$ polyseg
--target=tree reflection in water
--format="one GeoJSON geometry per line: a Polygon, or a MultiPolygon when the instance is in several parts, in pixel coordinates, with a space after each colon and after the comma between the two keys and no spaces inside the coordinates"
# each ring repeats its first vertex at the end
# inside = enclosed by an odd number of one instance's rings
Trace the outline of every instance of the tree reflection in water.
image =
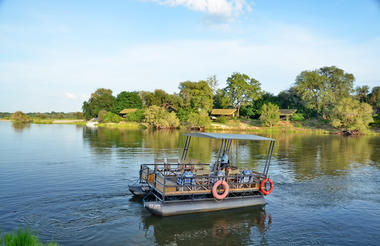
{"type": "Polygon", "coordinates": [[[12,126],[15,131],[17,132],[21,132],[25,129],[29,129],[30,127],[30,123],[14,122],[12,122],[12,126]]]}

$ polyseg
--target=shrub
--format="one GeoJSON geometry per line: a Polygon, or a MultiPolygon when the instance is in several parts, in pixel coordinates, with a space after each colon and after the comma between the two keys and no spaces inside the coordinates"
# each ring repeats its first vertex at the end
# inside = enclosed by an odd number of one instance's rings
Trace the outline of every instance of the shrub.
{"type": "Polygon", "coordinates": [[[227,122],[227,118],[224,116],[219,116],[221,117],[217,118],[217,122],[222,123],[223,123],[223,124],[227,122]]]}
{"type": "Polygon", "coordinates": [[[277,105],[270,103],[268,103],[263,105],[261,110],[260,121],[266,126],[271,127],[277,124],[280,118],[280,113],[279,108],[277,105]]]}
{"type": "Polygon", "coordinates": [[[207,112],[203,110],[204,111],[202,111],[198,113],[193,112],[189,114],[189,116],[188,123],[189,123],[191,128],[203,128],[208,126],[211,124],[211,120],[207,112]]]}
{"type": "Polygon", "coordinates": [[[103,121],[105,123],[118,123],[123,119],[120,116],[115,114],[111,112],[107,112],[103,121]]]}
{"type": "Polygon", "coordinates": [[[104,111],[106,110],[100,110],[98,114],[98,121],[102,123],[119,123],[122,119],[119,115],[113,114],[115,113],[104,111]]]}
{"type": "Polygon", "coordinates": [[[374,121],[371,125],[371,126],[380,127],[380,114],[374,114],[373,117],[374,121]]]}
{"type": "Polygon", "coordinates": [[[291,119],[294,121],[303,121],[304,119],[304,118],[303,114],[299,113],[294,113],[296,114],[293,114],[291,119]]]}
{"type": "Polygon", "coordinates": [[[351,97],[341,99],[337,104],[335,104],[330,116],[331,121],[331,125],[336,128],[343,129],[350,131],[365,131],[370,123],[373,122],[372,113],[372,108],[369,104],[365,103],[361,103],[360,101],[356,100],[351,97]]]}
{"type": "Polygon", "coordinates": [[[132,121],[141,122],[144,118],[145,111],[143,109],[139,109],[141,110],[138,110],[134,112],[128,113],[126,116],[126,120],[128,121],[132,121]]]}
{"type": "MultiPolygon", "coordinates": [[[[0,245],[13,246],[43,246],[44,244],[35,236],[31,233],[29,229],[19,229],[16,233],[0,234],[0,245]]],[[[56,246],[59,244],[55,243],[51,243],[51,242],[45,245],[50,246],[56,246]]]]}
{"type": "Polygon", "coordinates": [[[191,112],[188,108],[180,108],[177,113],[177,116],[181,122],[187,122],[189,118],[189,116],[191,112]]]}
{"type": "Polygon", "coordinates": [[[150,107],[145,111],[145,122],[152,126],[156,128],[175,128],[179,126],[179,120],[174,112],[169,113],[166,109],[154,105],[150,107]]]}
{"type": "Polygon", "coordinates": [[[11,120],[15,122],[23,123],[27,123],[31,122],[31,121],[30,117],[25,114],[21,111],[17,111],[11,115],[11,120]]]}
{"type": "Polygon", "coordinates": [[[104,119],[106,114],[107,114],[107,111],[105,110],[100,110],[98,113],[98,120],[99,122],[103,122],[104,119]]]}

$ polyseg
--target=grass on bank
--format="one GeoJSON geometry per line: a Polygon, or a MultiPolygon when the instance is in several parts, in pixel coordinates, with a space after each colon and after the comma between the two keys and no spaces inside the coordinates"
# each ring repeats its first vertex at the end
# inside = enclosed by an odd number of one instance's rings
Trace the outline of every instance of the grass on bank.
{"type": "Polygon", "coordinates": [[[306,121],[302,122],[296,121],[280,121],[276,125],[271,127],[263,126],[261,121],[257,119],[231,119],[233,120],[228,120],[224,123],[213,122],[210,126],[205,129],[210,130],[226,130],[247,131],[267,133],[269,132],[276,133],[294,133],[307,132],[321,134],[326,134],[335,133],[337,129],[334,129],[327,124],[323,122],[317,122],[313,120],[307,123],[306,121]]]}
{"type": "Polygon", "coordinates": [[[0,245],[3,246],[54,246],[58,246],[58,244],[56,243],[50,242],[46,244],[42,243],[36,236],[34,236],[30,230],[26,228],[27,229],[18,229],[17,232],[4,233],[0,233],[0,245]]]}
{"type": "Polygon", "coordinates": [[[132,121],[122,121],[118,123],[98,123],[97,126],[100,127],[114,128],[125,129],[146,129],[148,125],[132,121]]]}

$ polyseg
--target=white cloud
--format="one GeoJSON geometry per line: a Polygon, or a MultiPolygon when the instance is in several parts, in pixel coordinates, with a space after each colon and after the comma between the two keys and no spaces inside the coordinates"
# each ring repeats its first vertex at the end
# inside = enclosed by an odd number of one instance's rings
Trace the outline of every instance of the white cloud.
{"type": "Polygon", "coordinates": [[[237,16],[246,11],[252,10],[248,3],[244,0],[150,0],[159,3],[159,4],[173,6],[183,6],[192,10],[197,11],[205,12],[209,14],[214,15],[226,17],[232,17],[237,16]]]}
{"type": "Polygon", "coordinates": [[[78,97],[74,94],[69,92],[66,92],[65,95],[66,98],[72,99],[76,99],[78,97]]]}

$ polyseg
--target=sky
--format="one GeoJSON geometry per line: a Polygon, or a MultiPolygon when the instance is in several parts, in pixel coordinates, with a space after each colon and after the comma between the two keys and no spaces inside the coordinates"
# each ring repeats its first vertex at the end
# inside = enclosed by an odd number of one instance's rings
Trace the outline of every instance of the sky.
{"type": "Polygon", "coordinates": [[[216,74],[220,88],[224,88],[226,79],[234,72],[244,73],[260,81],[263,90],[276,94],[291,87],[300,72],[333,65],[355,75],[355,85],[380,86],[380,1],[372,0],[287,0],[106,0],[67,0],[63,1],[49,0],[0,0],[0,112],[12,112],[19,110],[26,112],[66,112],[81,111],[82,103],[98,88],[110,88],[115,96],[122,91],[163,89],[170,93],[178,92],[179,83],[187,80],[198,81],[216,74]]]}

